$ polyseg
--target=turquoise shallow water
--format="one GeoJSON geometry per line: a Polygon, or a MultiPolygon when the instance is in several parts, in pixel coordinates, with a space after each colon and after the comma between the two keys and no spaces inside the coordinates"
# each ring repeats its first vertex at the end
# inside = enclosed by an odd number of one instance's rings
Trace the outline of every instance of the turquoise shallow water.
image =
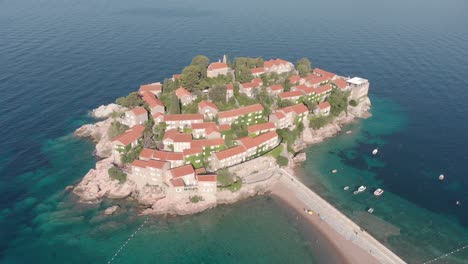
{"type": "MultiPolygon", "coordinates": [[[[468,238],[468,230],[451,217],[422,208],[400,197],[392,192],[393,184],[386,184],[387,179],[399,176],[386,169],[390,155],[395,155],[394,150],[405,151],[405,147],[395,142],[391,135],[395,135],[405,129],[409,124],[400,106],[387,100],[374,98],[372,111],[373,117],[366,120],[360,120],[345,127],[342,133],[317,145],[310,147],[307,151],[308,159],[304,165],[298,169],[305,183],[349,216],[361,226],[390,248],[398,253],[406,260],[413,263],[420,263],[436,257],[465,245],[468,238]],[[356,195],[351,193],[361,185],[365,185],[367,189],[364,193],[356,195]],[[385,192],[382,197],[376,198],[372,192],[377,188],[383,188],[385,192]],[[370,153],[375,147],[379,147],[379,154],[374,156],[370,153]],[[365,211],[370,207],[375,208],[374,214],[370,215],[365,211]],[[330,171],[335,168],[339,170],[335,175],[330,171]],[[353,131],[351,135],[344,134],[348,130],[353,131]],[[348,191],[343,190],[345,186],[351,187],[348,191]],[[398,146],[390,147],[393,143],[398,146]]],[[[435,263],[464,263],[468,257],[468,252],[464,251],[435,263]]],[[[411,174],[400,171],[406,179],[400,183],[410,185],[414,192],[418,192],[422,183],[415,181],[411,174]]],[[[444,188],[446,183],[437,181],[437,175],[427,175],[426,181],[438,184],[440,188],[444,188]]],[[[455,210],[464,210],[453,203],[446,206],[450,206],[455,210]]],[[[436,196],[432,196],[433,201],[447,198],[436,196]]],[[[453,184],[448,188],[455,188],[453,184]]]]}
{"type": "MultiPolygon", "coordinates": [[[[357,75],[370,79],[374,117],[349,126],[355,132],[350,136],[343,135],[311,148],[304,181],[412,263],[418,263],[468,243],[468,202],[466,166],[468,139],[466,135],[468,51],[468,22],[466,1],[419,0],[386,2],[367,0],[347,1],[343,0],[317,1],[295,0],[284,2],[261,0],[228,2],[208,0],[201,3],[189,0],[170,1],[112,1],[2,0],[0,4],[0,128],[0,263],[40,262],[45,263],[101,263],[106,261],[143,219],[135,217],[130,205],[118,216],[103,220],[99,215],[108,202],[96,208],[78,205],[62,190],[68,185],[77,182],[94,164],[92,143],[72,138],[71,133],[82,124],[91,121],[86,115],[89,110],[134,90],[141,84],[160,80],[180,71],[196,54],[205,54],[215,61],[225,53],[231,56],[262,56],[266,58],[280,57],[293,61],[305,56],[310,57],[314,65],[344,75],[357,75]],[[378,201],[368,193],[353,197],[342,190],[344,184],[354,187],[364,183],[370,188],[383,187],[386,192],[378,201]],[[376,208],[375,219],[362,213],[368,205],[376,208]],[[376,145],[382,149],[376,158],[368,154],[376,145]],[[447,175],[443,184],[436,179],[441,172],[447,175]],[[329,170],[335,167],[342,168],[338,174],[330,175],[329,170]],[[461,201],[461,207],[454,206],[456,199],[461,201]]],[[[167,220],[154,220],[122,255],[121,263],[149,261],[163,255],[168,262],[272,262],[276,260],[303,263],[315,257],[317,262],[327,263],[312,245],[307,246],[300,228],[292,225],[288,214],[273,202],[261,198],[230,207],[223,207],[198,216],[167,220]],[[196,223],[193,229],[188,228],[189,221],[196,223]],[[153,235],[160,227],[162,236],[153,235]]],[[[467,258],[465,251],[438,263],[458,263],[467,258]]]]}

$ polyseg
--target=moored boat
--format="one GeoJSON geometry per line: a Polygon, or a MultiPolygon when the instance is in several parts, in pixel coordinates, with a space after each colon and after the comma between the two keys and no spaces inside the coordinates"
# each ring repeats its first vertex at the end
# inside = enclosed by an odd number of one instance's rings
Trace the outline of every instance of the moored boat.
{"type": "Polygon", "coordinates": [[[381,196],[384,192],[384,190],[379,188],[375,190],[374,193],[375,196],[381,196]]]}
{"type": "Polygon", "coordinates": [[[356,194],[360,193],[366,190],[366,186],[362,186],[364,185],[361,186],[355,191],[352,193],[356,194]]]}
{"type": "Polygon", "coordinates": [[[334,169],[330,171],[333,173],[337,173],[337,169],[334,169]]]}
{"type": "Polygon", "coordinates": [[[349,190],[349,186],[345,186],[343,189],[346,191],[349,190]]]}
{"type": "Polygon", "coordinates": [[[373,155],[376,155],[378,152],[378,148],[375,148],[372,152],[373,155]]]}
{"type": "Polygon", "coordinates": [[[444,174],[440,174],[438,178],[440,181],[444,180],[445,177],[444,174]]]}
{"type": "Polygon", "coordinates": [[[374,211],[374,207],[373,209],[372,207],[367,210],[367,211],[372,214],[374,211]]]}
{"type": "Polygon", "coordinates": [[[348,130],[349,131],[344,132],[349,135],[350,134],[352,134],[352,131],[348,130]]]}

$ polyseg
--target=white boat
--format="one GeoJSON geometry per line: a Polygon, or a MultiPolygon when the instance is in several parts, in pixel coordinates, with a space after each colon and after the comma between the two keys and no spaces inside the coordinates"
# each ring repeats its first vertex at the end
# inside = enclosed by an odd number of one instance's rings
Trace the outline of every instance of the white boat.
{"type": "Polygon", "coordinates": [[[345,186],[343,189],[346,191],[349,190],[349,186],[345,186]]]}
{"type": "Polygon", "coordinates": [[[445,177],[444,174],[440,174],[438,178],[440,181],[444,180],[445,177]]]}
{"type": "Polygon", "coordinates": [[[349,135],[350,134],[352,134],[352,131],[348,130],[349,131],[344,132],[349,135]]]}
{"type": "Polygon", "coordinates": [[[357,190],[352,193],[356,194],[360,193],[366,190],[366,187],[365,186],[361,186],[357,189],[359,190],[357,190]]]}
{"type": "Polygon", "coordinates": [[[330,171],[333,173],[337,173],[337,169],[334,169],[330,171]]]}
{"type": "Polygon", "coordinates": [[[381,196],[384,192],[385,191],[379,188],[375,190],[374,193],[375,196],[381,196]]]}
{"type": "Polygon", "coordinates": [[[367,210],[367,211],[372,214],[374,211],[374,207],[373,209],[372,207],[367,210]]]}
{"type": "Polygon", "coordinates": [[[378,148],[377,148],[373,150],[372,153],[374,155],[376,155],[378,152],[378,148]]]}

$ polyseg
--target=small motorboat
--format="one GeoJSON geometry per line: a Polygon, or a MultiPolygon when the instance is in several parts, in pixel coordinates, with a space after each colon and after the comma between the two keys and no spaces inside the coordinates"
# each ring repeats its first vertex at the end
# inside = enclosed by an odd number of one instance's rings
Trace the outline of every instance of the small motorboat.
{"type": "Polygon", "coordinates": [[[445,177],[444,174],[440,174],[438,178],[440,181],[444,180],[445,177]]]}
{"type": "Polygon", "coordinates": [[[375,190],[374,193],[375,196],[381,196],[384,192],[385,191],[379,188],[375,190]]]}
{"type": "Polygon", "coordinates": [[[336,169],[331,170],[332,173],[337,173],[338,170],[336,169]]]}
{"type": "Polygon", "coordinates": [[[346,191],[349,190],[349,186],[345,186],[343,189],[346,191]]]}
{"type": "Polygon", "coordinates": [[[373,209],[372,207],[367,210],[367,211],[372,214],[374,211],[374,207],[373,209]]]}
{"type": "Polygon", "coordinates": [[[460,205],[460,201],[457,200],[456,203],[457,207],[458,206],[460,205]]]}
{"type": "Polygon", "coordinates": [[[375,148],[372,152],[373,155],[376,155],[378,152],[378,148],[375,148]]]}
{"type": "Polygon", "coordinates": [[[353,131],[349,130],[345,132],[347,135],[352,134],[352,132],[353,131]]]}
{"type": "Polygon", "coordinates": [[[362,186],[364,185],[361,186],[355,191],[352,193],[356,194],[360,193],[366,190],[366,186],[362,186]]]}

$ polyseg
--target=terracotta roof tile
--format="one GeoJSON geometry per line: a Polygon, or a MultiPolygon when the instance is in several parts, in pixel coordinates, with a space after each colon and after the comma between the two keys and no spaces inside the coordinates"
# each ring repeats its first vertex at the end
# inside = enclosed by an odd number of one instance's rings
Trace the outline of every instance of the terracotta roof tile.
{"type": "Polygon", "coordinates": [[[215,146],[221,146],[225,144],[224,139],[220,138],[217,138],[213,139],[209,139],[195,140],[191,141],[191,147],[194,148],[199,148],[215,146]]]}
{"type": "Polygon", "coordinates": [[[164,105],[153,93],[149,92],[144,92],[142,98],[151,108],[158,106],[160,106],[164,107],[164,105]]]}
{"type": "Polygon", "coordinates": [[[205,175],[197,175],[197,179],[198,181],[207,182],[216,182],[217,180],[217,175],[215,174],[207,174],[205,175]]]}
{"type": "Polygon", "coordinates": [[[245,115],[249,113],[257,112],[259,111],[263,111],[264,107],[260,104],[255,104],[253,105],[247,106],[236,109],[220,112],[218,114],[219,118],[223,118],[234,117],[245,115]]]}
{"type": "Polygon", "coordinates": [[[190,120],[194,121],[198,120],[202,120],[203,122],[203,114],[169,114],[164,116],[164,121],[175,121],[190,120]]]}
{"type": "Polygon", "coordinates": [[[271,91],[283,91],[284,89],[284,87],[282,85],[278,84],[277,85],[273,85],[269,87],[271,91]]]}
{"type": "Polygon", "coordinates": [[[146,116],[147,112],[146,109],[143,107],[136,107],[131,110],[135,115],[143,115],[145,114],[146,116]]]}
{"type": "Polygon", "coordinates": [[[266,133],[253,138],[249,137],[246,137],[238,140],[246,149],[250,149],[258,146],[264,143],[273,138],[278,137],[278,134],[275,132],[277,131],[270,131],[266,133]]]}
{"type": "Polygon", "coordinates": [[[250,70],[252,74],[260,74],[264,73],[264,68],[262,67],[258,68],[254,68],[250,70]]]}
{"type": "Polygon", "coordinates": [[[270,122],[267,123],[257,124],[247,127],[249,128],[247,129],[249,133],[254,133],[258,131],[270,130],[273,129],[273,130],[276,129],[276,125],[274,123],[270,122]]]}
{"type": "Polygon", "coordinates": [[[282,99],[286,99],[298,97],[302,96],[304,94],[300,91],[291,91],[287,92],[284,92],[279,94],[279,97],[282,99]]]}
{"type": "Polygon", "coordinates": [[[182,152],[172,152],[155,150],[153,152],[152,158],[157,160],[170,161],[179,161],[184,159],[183,154],[182,152]]]}
{"type": "Polygon", "coordinates": [[[318,104],[318,108],[322,110],[332,107],[331,106],[329,102],[320,102],[322,103],[318,104]]]}
{"type": "Polygon", "coordinates": [[[281,59],[271,59],[273,60],[265,61],[264,62],[264,68],[270,68],[274,66],[277,66],[289,64],[289,62],[281,59]]]}
{"type": "Polygon", "coordinates": [[[193,174],[195,173],[194,168],[193,169],[192,165],[184,165],[184,166],[173,168],[169,170],[173,178],[177,178],[188,175],[193,174]]]}
{"type": "Polygon", "coordinates": [[[139,91],[142,92],[161,92],[162,90],[162,84],[160,82],[156,82],[156,83],[147,84],[143,85],[140,86],[139,91]]]}
{"type": "Polygon", "coordinates": [[[347,85],[346,81],[340,78],[337,79],[333,81],[336,85],[338,87],[341,89],[345,89],[347,86],[347,85]]]}
{"type": "Polygon", "coordinates": [[[209,65],[207,70],[215,70],[229,68],[229,67],[226,63],[220,62],[214,62],[209,65]]]}
{"type": "Polygon", "coordinates": [[[137,125],[129,129],[122,134],[116,137],[111,140],[113,142],[118,141],[125,145],[127,145],[142,137],[142,134],[145,128],[143,125],[137,125]]]}
{"type": "Polygon", "coordinates": [[[336,74],[334,73],[329,72],[322,69],[316,68],[314,68],[313,72],[316,74],[321,75],[319,76],[325,77],[329,79],[330,79],[336,76],[336,74]]]}
{"type": "Polygon", "coordinates": [[[202,101],[198,104],[198,108],[201,109],[205,108],[206,107],[210,107],[216,110],[218,110],[218,107],[213,103],[209,101],[204,100],[202,101]]]}
{"type": "Polygon", "coordinates": [[[184,179],[178,178],[174,179],[170,179],[170,183],[171,183],[173,187],[183,187],[185,186],[185,182],[182,180],[184,179]]]}
{"type": "Polygon", "coordinates": [[[180,98],[184,96],[192,96],[192,95],[189,91],[182,87],[179,87],[176,91],[176,93],[175,91],[177,97],[180,98]]]}
{"type": "Polygon", "coordinates": [[[201,148],[192,148],[188,149],[184,149],[183,152],[184,157],[185,157],[197,154],[201,154],[203,151],[203,149],[201,148]]]}
{"type": "Polygon", "coordinates": [[[315,91],[317,94],[325,93],[332,90],[332,89],[331,85],[328,84],[323,86],[318,87],[315,91]]]}
{"type": "Polygon", "coordinates": [[[246,151],[245,147],[243,146],[237,146],[218,152],[214,153],[214,154],[218,160],[223,160],[230,157],[240,154],[246,151]]]}

